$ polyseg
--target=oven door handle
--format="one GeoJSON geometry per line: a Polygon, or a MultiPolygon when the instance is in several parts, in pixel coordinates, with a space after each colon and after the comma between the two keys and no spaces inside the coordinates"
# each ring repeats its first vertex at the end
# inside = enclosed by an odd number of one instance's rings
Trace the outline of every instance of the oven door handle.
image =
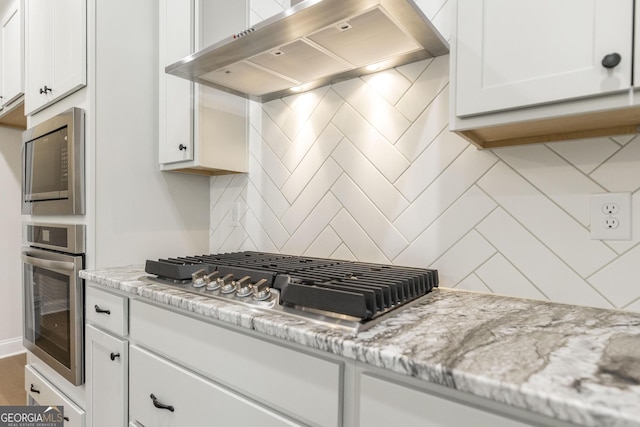
{"type": "Polygon", "coordinates": [[[29,256],[23,254],[22,257],[23,262],[27,263],[34,266],[49,269],[55,269],[59,270],[72,272],[75,268],[74,263],[70,262],[60,261],[46,260],[29,256]]]}

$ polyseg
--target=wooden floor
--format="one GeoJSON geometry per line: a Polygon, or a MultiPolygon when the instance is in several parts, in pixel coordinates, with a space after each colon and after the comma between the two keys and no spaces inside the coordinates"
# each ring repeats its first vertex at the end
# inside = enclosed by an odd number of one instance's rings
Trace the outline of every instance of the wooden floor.
{"type": "Polygon", "coordinates": [[[26,393],[24,389],[24,367],[26,363],[26,353],[14,356],[0,359],[0,406],[15,405],[26,405],[26,393]]]}

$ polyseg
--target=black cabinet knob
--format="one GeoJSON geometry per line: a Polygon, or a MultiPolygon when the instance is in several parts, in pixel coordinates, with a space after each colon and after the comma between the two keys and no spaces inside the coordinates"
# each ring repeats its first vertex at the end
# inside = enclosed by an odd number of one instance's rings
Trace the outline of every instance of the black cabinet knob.
{"type": "Polygon", "coordinates": [[[152,398],[153,404],[156,408],[169,410],[170,412],[174,412],[175,410],[173,406],[160,403],[157,399],[154,394],[151,394],[150,396],[151,400],[152,398]]]}
{"type": "Polygon", "coordinates": [[[185,145],[181,144],[179,145],[179,149],[180,151],[184,150],[186,151],[188,147],[185,145]]]}
{"type": "Polygon", "coordinates": [[[621,56],[617,53],[613,53],[606,55],[602,60],[602,66],[606,68],[613,68],[617,66],[620,62],[621,60],[621,56]]]}
{"type": "Polygon", "coordinates": [[[117,358],[121,357],[120,356],[120,353],[113,353],[113,351],[110,355],[110,359],[113,361],[117,358]]]}

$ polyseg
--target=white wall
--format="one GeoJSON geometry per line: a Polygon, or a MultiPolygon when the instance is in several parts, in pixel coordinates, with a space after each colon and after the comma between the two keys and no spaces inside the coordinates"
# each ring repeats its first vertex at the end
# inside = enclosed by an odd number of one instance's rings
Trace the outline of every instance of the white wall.
{"type": "Polygon", "coordinates": [[[1,273],[0,279],[0,358],[16,352],[23,351],[22,344],[22,323],[21,269],[20,250],[22,234],[21,229],[21,183],[20,179],[21,147],[21,131],[8,128],[0,127],[0,269],[1,273]]]}
{"type": "MultiPolygon", "coordinates": [[[[640,199],[640,136],[626,136],[479,151],[448,131],[448,55],[260,105],[251,104],[250,174],[216,177],[211,180],[211,252],[253,249],[435,268],[439,270],[441,285],[560,302],[640,311],[640,199]],[[589,194],[610,191],[633,192],[633,241],[591,241],[589,233],[589,194]],[[230,203],[240,204],[241,227],[229,227],[227,216],[230,203]]],[[[444,35],[448,35],[449,12],[446,0],[421,0],[420,5],[444,35]]],[[[264,0],[254,0],[252,20],[271,14],[278,4],[264,0]]]]}
{"type": "Polygon", "coordinates": [[[90,267],[105,267],[128,264],[142,264],[148,259],[206,252],[208,243],[208,226],[209,182],[207,177],[160,171],[158,161],[158,3],[154,0],[125,1],[96,0],[95,48],[92,53],[90,70],[96,69],[89,82],[95,89],[94,93],[92,138],[94,138],[95,182],[95,250],[90,260],[90,267]]]}

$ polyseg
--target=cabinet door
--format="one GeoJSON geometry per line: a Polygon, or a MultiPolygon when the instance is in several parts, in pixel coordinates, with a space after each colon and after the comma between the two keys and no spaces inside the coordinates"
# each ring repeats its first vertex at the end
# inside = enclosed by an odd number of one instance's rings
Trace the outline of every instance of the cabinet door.
{"type": "Polygon", "coordinates": [[[128,425],[128,414],[126,409],[128,405],[128,342],[108,334],[90,325],[86,325],[86,371],[87,411],[88,425],[95,427],[103,426],[107,427],[128,425]]]}
{"type": "Polygon", "coordinates": [[[19,1],[15,1],[14,6],[8,12],[2,20],[1,36],[2,42],[2,72],[2,105],[5,105],[17,99],[23,92],[23,36],[22,13],[19,1]]]}
{"type": "Polygon", "coordinates": [[[53,27],[54,50],[53,65],[53,79],[51,96],[52,100],[58,99],[67,95],[86,85],[86,42],[87,38],[86,25],[86,0],[56,0],[54,4],[53,27]]]}
{"type": "Polygon", "coordinates": [[[47,0],[28,0],[25,7],[26,11],[25,59],[26,63],[25,108],[26,115],[39,109],[47,103],[48,97],[39,91],[46,86],[51,87],[52,83],[50,75],[53,67],[53,54],[54,50],[53,27],[54,2],[47,0]]]}
{"type": "Polygon", "coordinates": [[[159,139],[159,162],[163,164],[194,159],[194,103],[193,99],[194,84],[188,80],[166,74],[164,67],[192,53],[194,45],[194,1],[178,0],[160,0],[159,49],[159,120],[160,124],[159,139]]]}
{"type": "Polygon", "coordinates": [[[633,0],[541,0],[532,2],[521,0],[458,0],[454,46],[455,50],[453,70],[456,74],[456,115],[462,117],[477,114],[616,92],[628,89],[631,83],[633,0]],[[622,60],[613,68],[603,68],[602,61],[605,55],[618,53],[622,60]]]}
{"type": "Polygon", "coordinates": [[[48,406],[64,406],[65,427],[85,427],[85,411],[78,406],[52,384],[48,380],[29,365],[25,365],[25,388],[29,405],[48,406]]]}
{"type": "Polygon", "coordinates": [[[130,356],[130,419],[145,426],[155,426],[174,427],[211,425],[230,426],[292,426],[296,424],[250,401],[243,398],[151,353],[132,345],[130,356]]]}
{"type": "Polygon", "coordinates": [[[368,375],[364,373],[360,378],[359,417],[359,426],[365,427],[386,427],[390,426],[417,427],[454,427],[463,426],[486,427],[524,427],[530,425],[521,422],[446,399],[368,375]]]}
{"type": "Polygon", "coordinates": [[[31,114],[86,85],[86,0],[28,0],[26,4],[26,39],[25,43],[27,76],[25,92],[25,114],[31,114]]]}

